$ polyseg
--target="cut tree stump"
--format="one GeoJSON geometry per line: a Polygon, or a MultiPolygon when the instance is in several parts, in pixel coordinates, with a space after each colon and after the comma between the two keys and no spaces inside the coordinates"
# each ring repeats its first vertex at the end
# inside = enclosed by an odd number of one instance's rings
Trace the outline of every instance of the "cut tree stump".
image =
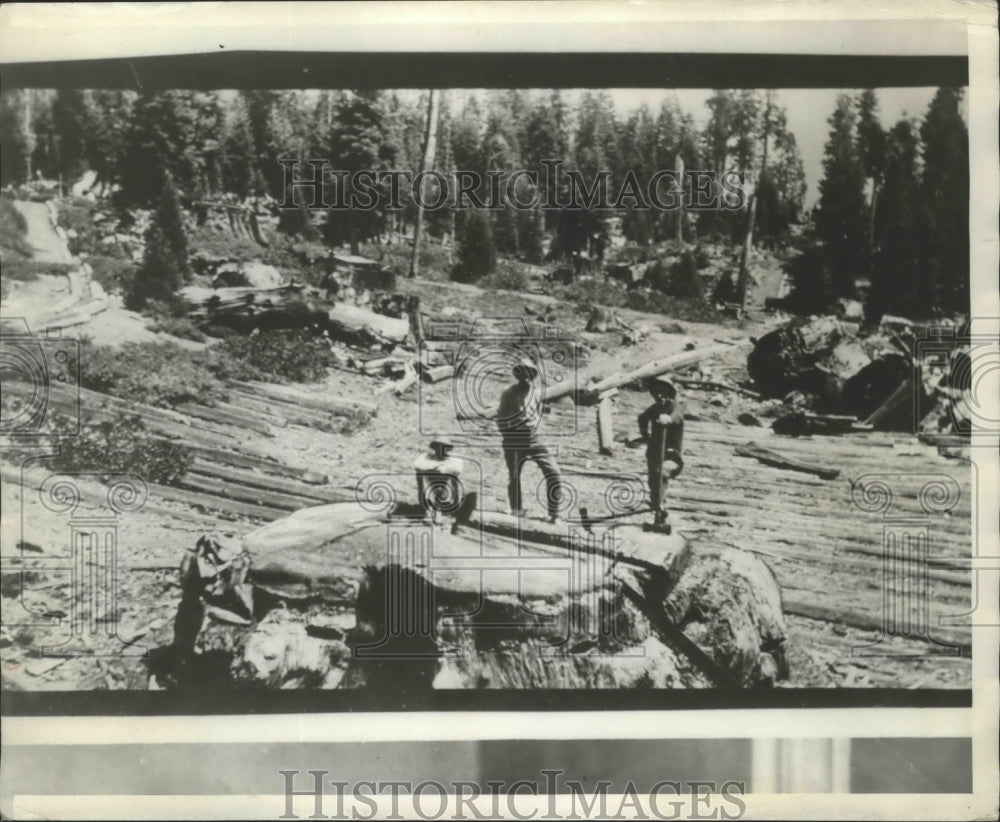
{"type": "Polygon", "coordinates": [[[840,473],[839,469],[833,469],[785,456],[777,452],[757,446],[752,442],[735,448],[735,453],[738,455],[753,458],[765,464],[779,468],[813,474],[823,479],[835,479],[840,473]]]}

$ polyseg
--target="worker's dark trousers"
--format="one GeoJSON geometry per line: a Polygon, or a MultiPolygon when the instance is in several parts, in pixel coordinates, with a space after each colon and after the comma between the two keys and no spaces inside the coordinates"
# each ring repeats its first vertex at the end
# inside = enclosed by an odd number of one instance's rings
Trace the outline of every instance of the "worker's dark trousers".
{"type": "Polygon", "coordinates": [[[657,511],[657,522],[664,518],[666,510],[666,500],[667,482],[664,475],[664,464],[660,454],[652,453],[647,453],[647,475],[650,494],[650,506],[657,511]]]}
{"type": "Polygon", "coordinates": [[[508,473],[508,495],[510,506],[515,512],[522,508],[520,475],[525,461],[530,459],[536,462],[543,474],[546,485],[546,501],[549,517],[558,516],[562,495],[561,479],[557,463],[545,446],[527,443],[505,442],[503,447],[508,473]]]}

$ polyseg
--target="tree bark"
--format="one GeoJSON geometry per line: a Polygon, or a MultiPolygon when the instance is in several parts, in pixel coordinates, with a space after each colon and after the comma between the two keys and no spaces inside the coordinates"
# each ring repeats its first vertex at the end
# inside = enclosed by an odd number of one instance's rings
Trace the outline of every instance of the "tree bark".
{"type": "MultiPolygon", "coordinates": [[[[440,91],[433,88],[430,93],[427,128],[421,172],[429,171],[433,167],[436,145],[436,138],[440,91]]],[[[424,211],[423,206],[425,186],[425,179],[421,178],[419,190],[420,200],[417,204],[414,238],[409,274],[410,278],[415,278],[419,272],[419,253],[423,230],[424,211]]]]}

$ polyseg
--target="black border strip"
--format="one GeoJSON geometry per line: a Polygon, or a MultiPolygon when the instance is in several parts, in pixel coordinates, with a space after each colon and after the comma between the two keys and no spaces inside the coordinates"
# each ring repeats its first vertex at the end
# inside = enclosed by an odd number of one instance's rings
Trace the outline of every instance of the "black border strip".
{"type": "Polygon", "coordinates": [[[196,89],[317,88],[574,88],[839,88],[968,86],[968,58],[964,55],[900,56],[789,54],[619,53],[296,52],[236,50],[194,54],[5,64],[0,69],[0,89],[61,87],[145,89],[188,88],[196,89]]]}
{"type": "Polygon", "coordinates": [[[588,690],[476,691],[437,691],[399,696],[358,690],[228,691],[189,693],[136,691],[4,692],[1,699],[3,716],[151,715],[181,715],[438,711],[582,711],[798,709],[837,708],[971,708],[973,691],[954,689],[869,689],[805,688],[744,691],[700,690],[596,691],[588,690]]]}

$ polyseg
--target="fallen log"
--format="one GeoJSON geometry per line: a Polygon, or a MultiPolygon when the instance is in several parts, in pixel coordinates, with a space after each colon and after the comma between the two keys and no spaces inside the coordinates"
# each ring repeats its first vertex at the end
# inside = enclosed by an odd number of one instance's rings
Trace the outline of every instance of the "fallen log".
{"type": "MultiPolygon", "coordinates": [[[[821,605],[812,600],[792,598],[785,594],[783,598],[783,609],[785,613],[834,624],[841,624],[865,631],[873,631],[881,633],[885,630],[885,618],[883,614],[869,614],[850,609],[833,608],[821,605]]],[[[971,655],[971,639],[953,630],[934,629],[934,639],[911,636],[905,638],[918,643],[929,644],[936,640],[950,643],[961,648],[963,654],[971,655]]]]}
{"type": "Polygon", "coordinates": [[[316,504],[317,498],[279,492],[221,481],[214,478],[188,471],[180,480],[179,484],[191,490],[207,493],[224,499],[249,503],[267,508],[293,511],[303,507],[309,507],[316,504]]]}
{"type": "Polygon", "coordinates": [[[258,417],[234,406],[225,407],[217,406],[204,406],[191,403],[186,403],[174,407],[179,411],[191,417],[204,419],[217,424],[233,426],[254,431],[268,437],[274,437],[275,433],[271,425],[258,417]]]}
{"type": "Polygon", "coordinates": [[[839,469],[833,469],[785,456],[769,449],[762,448],[751,442],[736,448],[734,452],[738,455],[753,458],[765,464],[784,469],[799,471],[816,475],[823,479],[833,479],[840,475],[839,469]]]}
{"type": "Polygon", "coordinates": [[[299,404],[312,409],[337,414],[342,414],[362,411],[374,416],[377,412],[378,405],[369,401],[339,397],[331,397],[318,393],[311,393],[288,386],[266,383],[231,380],[231,385],[265,397],[295,404],[299,404]]]}
{"type": "Polygon", "coordinates": [[[426,368],[422,371],[421,376],[424,382],[432,383],[436,383],[454,376],[454,366],[450,365],[441,365],[436,367],[426,368]]]}
{"type": "Polygon", "coordinates": [[[201,458],[195,458],[189,471],[229,483],[285,493],[296,496],[309,498],[322,503],[329,503],[355,500],[355,495],[347,492],[311,484],[288,478],[277,477],[272,474],[262,472],[267,469],[252,470],[221,466],[201,458]]]}
{"type": "Polygon", "coordinates": [[[339,302],[328,310],[327,315],[328,329],[332,335],[345,341],[366,344],[381,343],[381,344],[404,342],[410,332],[410,319],[400,319],[384,316],[360,307],[339,302]]]}
{"type": "MultiPolygon", "coordinates": [[[[715,355],[731,350],[735,346],[728,344],[721,344],[697,350],[682,352],[650,361],[627,372],[618,372],[588,385],[577,392],[585,402],[596,402],[600,394],[610,389],[622,387],[650,377],[657,376],[673,369],[689,366],[715,355]]],[[[576,388],[572,380],[566,380],[563,385],[545,392],[544,401],[550,403],[562,397],[573,393],[576,388]]]]}
{"type": "Polygon", "coordinates": [[[182,503],[206,510],[270,521],[276,520],[287,516],[287,510],[246,503],[224,498],[217,495],[155,484],[148,484],[149,489],[152,494],[165,500],[182,503]]]}
{"type": "Polygon", "coordinates": [[[819,415],[799,412],[786,415],[776,420],[772,425],[772,430],[777,434],[799,436],[815,434],[828,435],[867,432],[873,430],[873,426],[866,423],[860,423],[856,417],[847,415],[819,415]]]}
{"type": "Polygon", "coordinates": [[[644,533],[640,527],[619,526],[616,532],[616,543],[621,550],[611,550],[603,546],[601,538],[584,540],[585,532],[583,524],[574,522],[561,525],[554,525],[544,521],[483,510],[469,522],[468,527],[516,541],[519,545],[529,543],[539,546],[545,545],[573,552],[591,553],[638,567],[657,575],[675,579],[686,566],[690,556],[690,546],[680,534],[668,536],[644,533]]]}
{"type": "Polygon", "coordinates": [[[268,474],[289,477],[307,484],[326,485],[330,482],[330,476],[309,469],[278,462],[272,459],[243,452],[230,451],[216,447],[189,446],[189,452],[207,462],[249,469],[258,469],[268,474]]]}
{"type": "Polygon", "coordinates": [[[279,415],[286,424],[298,425],[336,433],[342,431],[344,412],[335,414],[307,408],[273,398],[265,398],[258,394],[231,388],[229,392],[230,398],[249,410],[263,414],[268,412],[279,415]]]}
{"type": "Polygon", "coordinates": [[[734,392],[755,400],[761,400],[763,396],[759,393],[733,384],[707,380],[701,380],[678,377],[675,377],[671,380],[682,387],[697,389],[734,392]]]}

